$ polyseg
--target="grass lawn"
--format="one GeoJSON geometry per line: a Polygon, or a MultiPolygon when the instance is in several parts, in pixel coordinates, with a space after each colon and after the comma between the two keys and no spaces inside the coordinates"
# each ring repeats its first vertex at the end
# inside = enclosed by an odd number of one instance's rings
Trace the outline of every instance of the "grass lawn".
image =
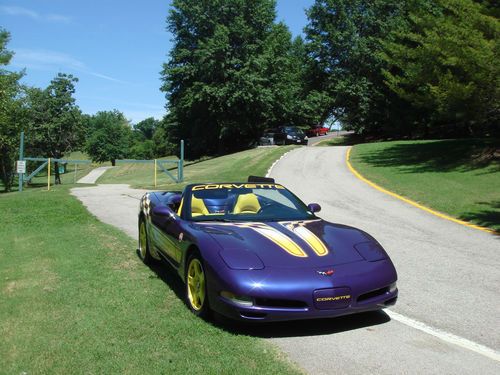
{"type": "MultiPolygon", "coordinates": [[[[42,188],[28,190],[23,193],[9,193],[0,195],[0,349],[0,373],[12,374],[29,373],[66,374],[80,373],[181,374],[185,373],[228,374],[260,374],[299,373],[273,347],[259,339],[195,317],[182,302],[183,288],[177,276],[163,266],[151,269],[143,265],[135,254],[136,243],[122,232],[95,219],[69,192],[70,184],[55,187],[49,193],[42,188]]],[[[245,179],[247,173],[263,174],[285,147],[266,151],[252,150],[233,157],[227,156],[186,167],[186,177],[205,180],[245,179]]]]}
{"type": "MultiPolygon", "coordinates": [[[[157,189],[167,190],[182,188],[186,183],[205,182],[217,182],[246,181],[248,175],[255,175],[264,176],[272,163],[286,152],[294,148],[296,146],[286,146],[284,147],[261,147],[237,153],[211,159],[196,163],[186,163],[184,170],[184,183],[178,184],[174,183],[166,174],[159,170],[157,176],[157,189]]],[[[129,184],[133,187],[138,187],[151,189],[154,188],[154,167],[150,164],[124,164],[111,169],[98,179],[97,183],[101,184],[110,183],[124,183],[129,184]]],[[[177,169],[170,171],[175,176],[177,176],[177,169]]]]}
{"type": "Polygon", "coordinates": [[[360,137],[355,134],[347,134],[345,135],[341,135],[341,136],[328,139],[322,141],[317,144],[316,146],[341,146],[354,145],[361,142],[361,141],[360,137]]]}
{"type": "Polygon", "coordinates": [[[352,164],[362,175],[383,187],[444,213],[500,232],[500,139],[469,139],[463,140],[400,141],[361,144],[354,146],[350,156],[352,164]]]}

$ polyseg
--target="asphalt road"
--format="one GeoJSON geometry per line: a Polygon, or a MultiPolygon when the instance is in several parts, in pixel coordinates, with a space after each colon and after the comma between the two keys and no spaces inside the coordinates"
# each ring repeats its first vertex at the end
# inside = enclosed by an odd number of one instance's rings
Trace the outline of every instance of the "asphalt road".
{"type": "Polygon", "coordinates": [[[323,136],[313,137],[309,137],[308,140],[308,146],[313,146],[321,141],[337,137],[350,133],[351,132],[344,131],[336,132],[338,131],[333,131],[323,136]]]}
{"type": "Polygon", "coordinates": [[[306,147],[291,151],[272,168],[271,176],[294,192],[306,203],[316,202],[323,206],[319,216],[327,220],[358,227],[373,235],[387,250],[398,270],[400,295],[398,304],[390,310],[396,312],[392,318],[384,313],[349,318],[348,322],[331,320],[321,322],[325,325],[324,334],[318,333],[317,324],[311,324],[311,337],[307,333],[294,334],[292,324],[290,335],[284,335],[280,330],[271,340],[279,346],[294,360],[312,374],[347,373],[369,373],[400,374],[404,373],[467,374],[500,374],[500,363],[487,356],[488,351],[475,350],[478,344],[492,349],[497,357],[500,346],[500,237],[469,228],[434,216],[378,191],[353,176],[344,163],[347,147],[306,147]],[[428,328],[430,333],[415,328],[418,324],[428,328]],[[455,345],[456,340],[464,345],[455,345]]]}
{"type": "MultiPolygon", "coordinates": [[[[500,238],[438,218],[376,190],[357,179],[349,172],[345,164],[346,147],[301,147],[285,155],[271,170],[271,176],[288,187],[307,203],[318,202],[323,208],[319,215],[327,220],[355,226],[367,231],[379,240],[393,259],[399,274],[400,297],[397,305],[387,312],[371,313],[326,320],[292,322],[235,329],[239,332],[259,336],[271,341],[283,350],[291,360],[311,374],[373,374],[500,374],[500,337],[498,331],[500,324],[500,238]]],[[[114,225],[137,239],[136,216],[140,197],[145,191],[132,189],[125,185],[100,185],[95,187],[72,189],[72,193],[78,197],[91,212],[104,222],[114,225]]]]}

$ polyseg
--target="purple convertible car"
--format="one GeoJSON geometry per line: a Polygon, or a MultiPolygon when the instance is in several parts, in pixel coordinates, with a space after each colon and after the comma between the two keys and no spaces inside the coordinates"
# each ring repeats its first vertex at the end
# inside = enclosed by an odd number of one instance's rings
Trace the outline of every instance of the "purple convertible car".
{"type": "Polygon", "coordinates": [[[233,319],[249,321],[272,321],[331,317],[385,308],[396,303],[398,292],[396,285],[397,274],[393,264],[380,244],[368,234],[356,228],[327,222],[316,216],[321,207],[314,203],[307,206],[286,188],[270,179],[251,176],[246,183],[204,183],[187,185],[183,192],[175,191],[147,193],[141,200],[139,215],[139,255],[146,264],[159,259],[167,261],[174,267],[185,284],[186,303],[195,314],[202,316],[214,311],[233,319]]]}

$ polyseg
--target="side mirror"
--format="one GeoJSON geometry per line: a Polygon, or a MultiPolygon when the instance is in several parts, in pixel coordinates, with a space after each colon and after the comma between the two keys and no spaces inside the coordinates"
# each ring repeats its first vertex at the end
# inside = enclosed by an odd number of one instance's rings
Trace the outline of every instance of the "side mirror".
{"type": "Polygon", "coordinates": [[[314,213],[322,211],[321,210],[321,206],[319,204],[315,203],[311,203],[307,206],[309,210],[310,211],[314,213]]]}
{"type": "Polygon", "coordinates": [[[153,216],[159,217],[163,217],[167,219],[167,221],[175,220],[174,219],[174,214],[168,207],[162,206],[157,206],[153,208],[152,212],[153,216]]]}

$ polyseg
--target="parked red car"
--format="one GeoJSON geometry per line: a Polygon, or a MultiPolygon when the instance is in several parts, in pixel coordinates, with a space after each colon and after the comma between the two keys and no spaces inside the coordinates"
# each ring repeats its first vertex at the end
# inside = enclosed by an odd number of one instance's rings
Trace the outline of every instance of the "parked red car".
{"type": "Polygon", "coordinates": [[[307,135],[310,137],[326,135],[328,133],[329,129],[325,127],[315,127],[308,130],[307,131],[307,135]]]}

